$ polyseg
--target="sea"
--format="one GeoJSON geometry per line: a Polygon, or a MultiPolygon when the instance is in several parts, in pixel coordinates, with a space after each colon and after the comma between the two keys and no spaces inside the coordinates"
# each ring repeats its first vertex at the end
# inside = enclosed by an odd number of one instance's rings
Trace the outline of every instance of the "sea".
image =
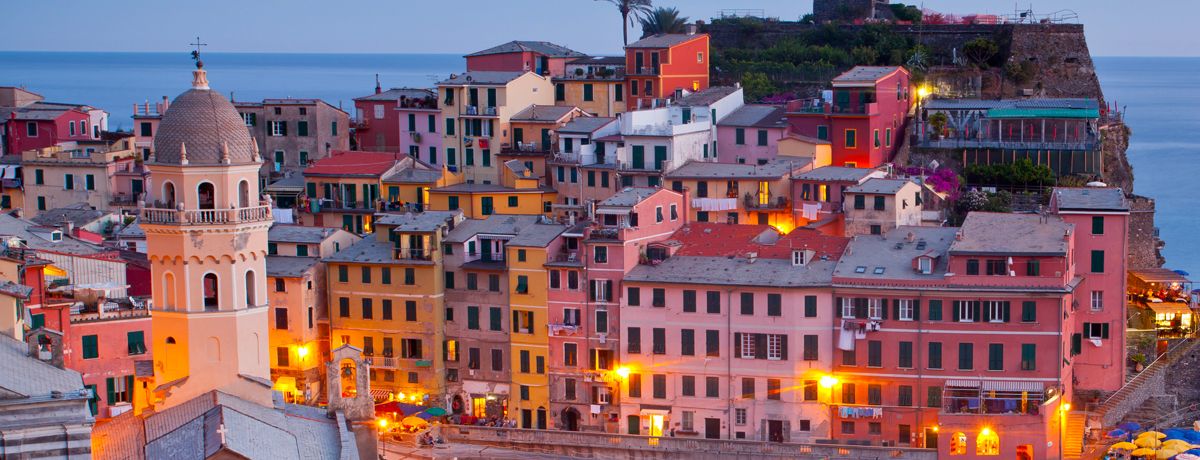
{"type": "MultiPolygon", "coordinates": [[[[1107,100],[1116,103],[1124,112],[1133,133],[1127,154],[1135,172],[1135,193],[1157,200],[1156,224],[1166,245],[1163,251],[1169,268],[1190,272],[1200,281],[1200,238],[1194,232],[1200,229],[1200,139],[1200,88],[1195,85],[1195,76],[1200,74],[1200,58],[1124,57],[1097,57],[1093,59],[1107,100]]],[[[377,76],[383,87],[432,87],[436,82],[464,69],[465,60],[458,54],[299,54],[277,53],[204,53],[203,58],[211,85],[237,100],[253,101],[265,98],[319,98],[352,113],[354,98],[372,94],[377,76]]],[[[110,111],[110,129],[131,129],[133,104],[159,101],[164,95],[172,98],[190,86],[192,62],[188,53],[0,52],[0,85],[24,86],[50,100],[92,105],[110,111]]]]}

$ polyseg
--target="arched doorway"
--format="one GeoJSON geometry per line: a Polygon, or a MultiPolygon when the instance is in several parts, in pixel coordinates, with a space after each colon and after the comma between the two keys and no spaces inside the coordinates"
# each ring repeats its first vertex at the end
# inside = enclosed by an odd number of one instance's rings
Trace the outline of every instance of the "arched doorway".
{"type": "Polygon", "coordinates": [[[162,198],[164,206],[170,209],[174,209],[176,201],[175,194],[175,188],[172,182],[166,182],[163,186],[163,194],[162,198]]]}
{"type": "Polygon", "coordinates": [[[198,205],[198,209],[215,209],[215,192],[213,184],[208,182],[204,182],[199,185],[197,189],[198,205]]]}
{"type": "Polygon", "coordinates": [[[561,416],[563,429],[567,431],[579,431],[579,423],[580,415],[579,411],[574,408],[568,408],[563,410],[561,416]]]}
{"type": "Polygon", "coordinates": [[[461,395],[455,395],[452,399],[451,406],[451,410],[453,414],[463,414],[465,410],[465,403],[461,395]]]}
{"type": "Polygon", "coordinates": [[[219,309],[218,279],[216,274],[212,273],[204,274],[202,284],[204,309],[207,311],[214,311],[219,309]]]}
{"type": "Polygon", "coordinates": [[[249,184],[246,180],[242,180],[239,184],[239,200],[238,207],[243,208],[249,207],[250,200],[249,195],[249,184]]]}

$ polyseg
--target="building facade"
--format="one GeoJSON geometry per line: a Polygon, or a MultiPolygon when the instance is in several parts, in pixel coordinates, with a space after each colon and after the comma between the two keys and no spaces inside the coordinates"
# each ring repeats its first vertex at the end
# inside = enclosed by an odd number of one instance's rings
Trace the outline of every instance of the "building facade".
{"type": "Polygon", "coordinates": [[[665,106],[665,100],[682,91],[700,91],[709,87],[709,36],[705,34],[688,33],[684,34],[664,34],[652,35],[625,46],[625,65],[626,83],[629,93],[626,98],[627,110],[665,106]]]}
{"type": "Polygon", "coordinates": [[[899,136],[903,133],[908,111],[913,102],[909,72],[902,67],[880,67],[858,66],[834,78],[828,96],[818,99],[789,101],[786,111],[790,130],[801,135],[830,141],[832,145],[832,165],[839,166],[875,168],[891,160],[899,143],[899,136]]]}

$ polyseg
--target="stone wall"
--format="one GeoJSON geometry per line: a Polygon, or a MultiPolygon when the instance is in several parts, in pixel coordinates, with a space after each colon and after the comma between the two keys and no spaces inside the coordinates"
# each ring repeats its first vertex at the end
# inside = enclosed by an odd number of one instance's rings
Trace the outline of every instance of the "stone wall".
{"type": "Polygon", "coordinates": [[[1129,248],[1128,259],[1128,269],[1159,268],[1166,262],[1160,251],[1164,244],[1158,237],[1155,226],[1155,201],[1151,198],[1136,195],[1132,195],[1129,200],[1130,206],[1128,241],[1129,248]]]}

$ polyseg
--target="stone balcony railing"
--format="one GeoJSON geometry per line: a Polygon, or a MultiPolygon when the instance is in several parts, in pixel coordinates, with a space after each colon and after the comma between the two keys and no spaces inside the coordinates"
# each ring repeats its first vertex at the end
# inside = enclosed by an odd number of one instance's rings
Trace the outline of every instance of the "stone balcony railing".
{"type": "Polygon", "coordinates": [[[272,220],[271,208],[268,204],[250,207],[223,209],[186,209],[142,208],[141,213],[141,222],[145,224],[202,225],[240,223],[268,222],[272,220]]]}

